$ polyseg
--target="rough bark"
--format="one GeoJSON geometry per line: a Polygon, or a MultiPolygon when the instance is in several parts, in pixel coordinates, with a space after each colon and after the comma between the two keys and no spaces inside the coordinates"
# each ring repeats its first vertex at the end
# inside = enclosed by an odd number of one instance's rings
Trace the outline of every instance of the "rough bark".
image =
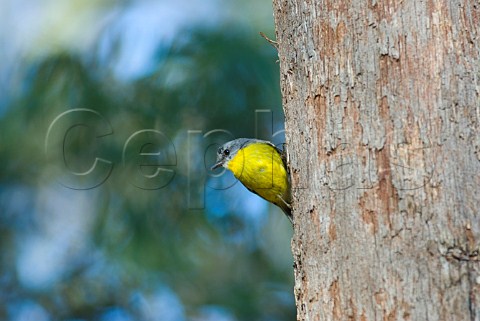
{"type": "Polygon", "coordinates": [[[281,85],[286,122],[286,135],[293,185],[294,236],[292,242],[295,270],[295,294],[299,320],[480,320],[480,2],[472,0],[399,0],[377,1],[315,0],[273,0],[280,63],[281,85]]]}

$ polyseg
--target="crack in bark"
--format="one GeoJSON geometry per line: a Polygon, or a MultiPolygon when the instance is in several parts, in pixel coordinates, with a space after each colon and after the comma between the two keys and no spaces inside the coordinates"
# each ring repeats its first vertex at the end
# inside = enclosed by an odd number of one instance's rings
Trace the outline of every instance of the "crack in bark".
{"type": "Polygon", "coordinates": [[[468,251],[464,250],[459,247],[449,247],[446,252],[446,253],[442,255],[448,259],[452,260],[454,260],[462,262],[480,262],[479,251],[479,250],[468,251]]]}

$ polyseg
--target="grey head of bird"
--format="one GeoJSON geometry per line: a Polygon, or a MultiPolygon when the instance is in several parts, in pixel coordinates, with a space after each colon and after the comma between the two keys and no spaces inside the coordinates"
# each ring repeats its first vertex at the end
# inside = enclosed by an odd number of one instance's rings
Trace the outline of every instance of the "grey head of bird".
{"type": "Polygon", "coordinates": [[[210,169],[213,170],[220,167],[224,167],[230,160],[234,158],[238,151],[252,143],[265,143],[272,144],[262,140],[246,138],[239,138],[228,142],[222,145],[217,151],[217,156],[216,163],[210,169]]]}

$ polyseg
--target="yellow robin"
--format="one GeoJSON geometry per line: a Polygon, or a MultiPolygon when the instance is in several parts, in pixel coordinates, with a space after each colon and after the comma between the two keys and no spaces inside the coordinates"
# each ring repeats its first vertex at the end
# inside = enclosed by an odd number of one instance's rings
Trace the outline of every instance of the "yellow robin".
{"type": "Polygon", "coordinates": [[[221,146],[217,152],[217,160],[215,164],[211,169],[213,170],[219,167],[223,167],[231,171],[238,180],[249,190],[281,208],[292,223],[291,202],[291,194],[290,179],[285,158],[283,152],[270,142],[256,139],[240,138],[228,142],[221,146]]]}

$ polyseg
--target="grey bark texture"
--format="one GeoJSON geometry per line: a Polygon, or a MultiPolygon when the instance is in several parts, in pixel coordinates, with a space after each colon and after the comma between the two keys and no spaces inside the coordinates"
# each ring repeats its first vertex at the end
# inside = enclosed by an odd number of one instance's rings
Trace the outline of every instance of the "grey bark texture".
{"type": "Polygon", "coordinates": [[[273,4],[280,63],[281,85],[286,122],[286,142],[288,147],[293,188],[294,235],[292,242],[295,271],[295,294],[299,320],[480,320],[480,2],[476,0],[397,0],[375,1],[317,0],[273,0],[273,4]]]}

